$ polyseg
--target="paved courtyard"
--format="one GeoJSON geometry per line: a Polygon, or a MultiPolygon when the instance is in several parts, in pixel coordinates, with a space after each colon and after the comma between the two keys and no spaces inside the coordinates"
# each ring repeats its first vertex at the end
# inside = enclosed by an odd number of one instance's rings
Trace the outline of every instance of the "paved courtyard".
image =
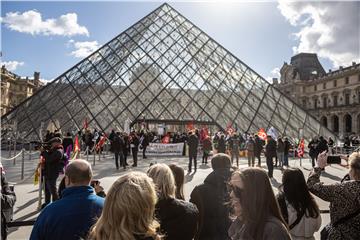
{"type": "MultiPolygon", "coordinates": [[[[25,168],[24,175],[24,180],[21,181],[21,155],[16,160],[15,167],[12,160],[2,160],[7,175],[8,181],[15,184],[15,191],[17,195],[17,201],[14,210],[14,221],[23,221],[35,219],[38,214],[37,208],[38,204],[38,186],[33,184],[33,179],[32,175],[37,163],[38,155],[33,153],[30,160],[29,154],[25,154],[24,159],[24,164],[25,168]]],[[[139,163],[137,168],[128,168],[126,171],[122,170],[115,170],[114,164],[113,155],[102,155],[101,160],[97,156],[95,160],[95,166],[93,166],[94,174],[94,179],[99,179],[106,192],[111,185],[118,177],[127,172],[132,171],[141,171],[145,172],[148,168],[151,162],[166,163],[176,163],[185,169],[186,177],[185,191],[186,199],[188,200],[191,192],[195,186],[202,183],[205,178],[212,170],[210,164],[206,165],[202,165],[198,163],[198,172],[187,174],[187,158],[183,157],[161,157],[156,158],[152,157],[144,160],[140,158],[139,163]]],[[[340,181],[348,170],[337,165],[327,167],[325,175],[323,173],[322,181],[329,183],[340,181]]],[[[28,239],[30,235],[32,226],[26,226],[24,227],[14,227],[10,228],[9,239],[28,239]]],[[[275,180],[272,181],[273,188],[277,193],[277,189],[281,182],[281,171],[275,168],[274,173],[275,180]]],[[[307,178],[312,165],[308,159],[303,159],[301,168],[307,178]]],[[[328,210],[328,203],[316,198],[321,210],[328,210]]],[[[295,167],[300,167],[300,163],[299,159],[290,159],[290,166],[295,167]]],[[[329,222],[329,214],[325,212],[322,216],[324,225],[329,222]]],[[[247,167],[247,160],[243,157],[240,162],[240,168],[247,167]]],[[[94,158],[91,154],[87,160],[93,164],[94,158]]],[[[6,152],[2,152],[2,156],[6,158],[8,155],[6,152]]],[[[128,163],[132,164],[131,155],[128,163]]],[[[264,158],[262,164],[265,168],[264,158]]],[[[319,237],[319,233],[317,233],[317,240],[319,237]]]]}

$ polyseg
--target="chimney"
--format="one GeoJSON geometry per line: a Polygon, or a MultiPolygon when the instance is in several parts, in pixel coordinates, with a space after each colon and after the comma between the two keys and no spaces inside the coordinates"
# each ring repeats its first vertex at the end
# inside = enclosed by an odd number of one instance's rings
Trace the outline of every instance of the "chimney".
{"type": "Polygon", "coordinates": [[[356,62],[352,62],[352,66],[355,66],[356,64],[356,62]]]}
{"type": "Polygon", "coordinates": [[[340,66],[339,69],[342,70],[343,70],[343,66],[340,66]]]}
{"type": "Polygon", "coordinates": [[[329,69],[329,73],[333,72],[331,71],[333,70],[329,69]]]}
{"type": "Polygon", "coordinates": [[[273,85],[274,84],[278,84],[278,78],[272,78],[273,85]]]}
{"type": "Polygon", "coordinates": [[[34,81],[39,81],[40,77],[40,72],[34,72],[34,81]]]}

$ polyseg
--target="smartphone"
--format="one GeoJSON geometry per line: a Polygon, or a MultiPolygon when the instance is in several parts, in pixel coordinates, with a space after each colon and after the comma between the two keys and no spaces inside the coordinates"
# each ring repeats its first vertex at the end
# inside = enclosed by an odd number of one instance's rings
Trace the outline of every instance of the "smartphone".
{"type": "Polygon", "coordinates": [[[328,156],[327,159],[327,163],[330,164],[339,164],[341,163],[341,159],[340,156],[328,156]]]}
{"type": "Polygon", "coordinates": [[[92,180],[90,185],[93,187],[95,187],[95,185],[99,185],[100,183],[100,181],[98,180],[92,180]]]}

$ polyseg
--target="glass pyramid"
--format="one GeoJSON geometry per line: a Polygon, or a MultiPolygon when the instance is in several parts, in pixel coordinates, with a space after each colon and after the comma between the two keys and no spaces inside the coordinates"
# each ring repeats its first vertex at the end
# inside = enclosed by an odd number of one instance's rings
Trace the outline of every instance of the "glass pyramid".
{"type": "Polygon", "coordinates": [[[241,132],[255,133],[261,128],[267,129],[274,126],[278,133],[296,140],[301,135],[308,139],[316,135],[335,136],[304,110],[282,94],[254,71],[170,6],[165,3],[67,71],[7,114],[2,119],[3,130],[8,126],[16,122],[18,132],[22,138],[36,140],[40,139],[39,132],[42,122],[45,126],[50,122],[56,122],[63,132],[82,129],[84,120],[88,120],[90,127],[108,132],[113,128],[123,129],[125,121],[137,121],[142,118],[168,120],[210,122],[224,129],[230,124],[241,132]]]}

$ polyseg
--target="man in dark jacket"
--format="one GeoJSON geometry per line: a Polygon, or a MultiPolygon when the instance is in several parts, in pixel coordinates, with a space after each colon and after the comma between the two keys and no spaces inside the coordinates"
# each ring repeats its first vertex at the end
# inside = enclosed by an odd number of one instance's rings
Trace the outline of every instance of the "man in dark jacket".
{"type": "Polygon", "coordinates": [[[144,159],[148,158],[146,156],[146,149],[149,144],[150,141],[148,133],[147,133],[143,131],[142,131],[141,135],[140,142],[143,152],[143,159],[144,159]]]}
{"type": "Polygon", "coordinates": [[[258,167],[261,167],[261,153],[263,149],[264,141],[261,139],[260,139],[258,135],[255,135],[255,139],[254,152],[255,157],[258,159],[258,167]]]}
{"type": "Polygon", "coordinates": [[[121,132],[117,132],[114,137],[112,143],[111,147],[113,152],[114,152],[115,158],[116,169],[118,170],[119,168],[119,156],[120,158],[120,166],[123,166],[124,169],[126,169],[126,165],[124,159],[123,150],[125,147],[124,141],[120,133],[121,132]]]}
{"type": "Polygon", "coordinates": [[[229,138],[229,149],[231,153],[231,159],[232,165],[235,157],[237,165],[238,167],[239,165],[239,153],[240,141],[239,136],[235,133],[234,135],[229,138]]]}
{"type": "Polygon", "coordinates": [[[275,158],[277,154],[276,153],[277,145],[275,140],[269,135],[267,137],[267,143],[265,147],[265,151],[266,161],[268,169],[268,174],[269,178],[273,178],[273,166],[274,168],[273,158],[275,158]]]}
{"type": "Polygon", "coordinates": [[[136,132],[132,132],[130,136],[130,146],[132,153],[133,160],[133,164],[132,167],[137,167],[138,154],[139,142],[140,142],[139,139],[138,134],[137,136],[136,132]]]}
{"type": "Polygon", "coordinates": [[[45,204],[43,207],[51,202],[51,197],[53,202],[58,199],[58,193],[56,183],[60,173],[63,169],[65,161],[65,157],[64,153],[61,138],[55,137],[48,142],[52,145],[51,146],[50,150],[43,150],[41,154],[45,160],[45,170],[44,174],[45,180],[45,204]]]}
{"type": "Polygon", "coordinates": [[[288,163],[289,152],[291,145],[291,144],[287,137],[285,137],[284,144],[284,166],[288,167],[289,166],[288,163]]]}
{"type": "Polygon", "coordinates": [[[55,240],[69,240],[86,239],[88,233],[91,226],[95,223],[97,218],[101,215],[104,203],[104,198],[98,196],[94,193],[94,189],[89,185],[92,177],[92,172],[90,164],[84,160],[71,161],[67,167],[65,173],[65,182],[66,188],[62,193],[62,199],[59,200],[47,206],[40,214],[36,221],[31,234],[30,239],[33,240],[50,239],[55,240]]]}
{"type": "Polygon", "coordinates": [[[189,149],[189,156],[188,171],[191,172],[192,170],[192,160],[194,160],[194,169],[196,173],[197,167],[197,151],[199,142],[198,138],[196,134],[192,132],[190,132],[189,135],[187,145],[188,143],[189,149]]]}
{"type": "Polygon", "coordinates": [[[228,236],[228,230],[231,223],[229,216],[229,212],[230,210],[227,204],[229,201],[229,192],[227,189],[227,183],[232,175],[231,164],[231,160],[228,155],[220,153],[215,155],[212,159],[211,162],[213,170],[206,178],[203,184],[195,187],[190,196],[190,201],[196,205],[199,211],[199,225],[198,232],[195,238],[197,240],[226,240],[230,239],[228,236]]]}
{"type": "Polygon", "coordinates": [[[320,136],[319,138],[319,142],[316,147],[316,151],[318,155],[319,154],[323,152],[324,151],[328,151],[328,144],[326,140],[325,140],[323,136],[320,136]]]}
{"type": "Polygon", "coordinates": [[[15,206],[16,197],[15,193],[11,190],[5,178],[5,174],[3,172],[2,168],[0,169],[1,175],[1,194],[0,192],[1,200],[1,238],[2,240],[6,240],[7,238],[7,234],[8,230],[7,225],[8,222],[12,221],[13,210],[14,204],[15,206]]]}

